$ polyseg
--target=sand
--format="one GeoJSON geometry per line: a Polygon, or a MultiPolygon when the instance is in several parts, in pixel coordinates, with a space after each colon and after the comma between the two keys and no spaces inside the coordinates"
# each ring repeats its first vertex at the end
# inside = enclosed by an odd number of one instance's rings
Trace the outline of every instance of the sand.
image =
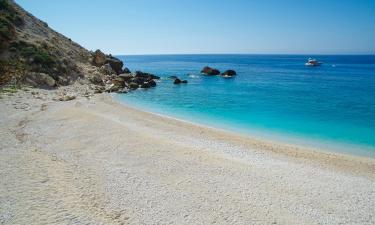
{"type": "Polygon", "coordinates": [[[101,94],[85,97],[78,96],[75,100],[63,102],[53,100],[60,91],[29,90],[1,96],[0,103],[0,224],[375,224],[375,159],[343,155],[278,143],[200,126],[137,110],[117,102],[108,94],[101,94]]]}

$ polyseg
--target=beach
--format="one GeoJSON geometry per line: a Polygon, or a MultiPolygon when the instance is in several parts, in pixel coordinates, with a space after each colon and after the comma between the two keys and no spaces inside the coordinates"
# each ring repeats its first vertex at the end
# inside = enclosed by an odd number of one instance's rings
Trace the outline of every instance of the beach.
{"type": "Polygon", "coordinates": [[[79,96],[71,101],[55,101],[60,90],[27,89],[0,98],[0,177],[0,224],[7,224],[375,224],[375,159],[327,152],[322,149],[309,149],[242,135],[186,122],[142,111],[119,103],[108,94],[101,94],[85,97],[79,96]]]}

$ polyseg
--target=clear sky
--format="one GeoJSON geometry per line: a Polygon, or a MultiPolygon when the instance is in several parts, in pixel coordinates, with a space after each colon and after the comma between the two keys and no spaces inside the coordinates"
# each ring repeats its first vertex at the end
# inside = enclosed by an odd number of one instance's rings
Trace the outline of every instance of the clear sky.
{"type": "Polygon", "coordinates": [[[108,53],[117,54],[158,54],[189,53],[259,53],[336,54],[375,54],[375,0],[58,0],[16,0],[20,5],[33,14],[48,23],[50,27],[71,38],[85,47],[92,50],[99,48],[108,53]]]}

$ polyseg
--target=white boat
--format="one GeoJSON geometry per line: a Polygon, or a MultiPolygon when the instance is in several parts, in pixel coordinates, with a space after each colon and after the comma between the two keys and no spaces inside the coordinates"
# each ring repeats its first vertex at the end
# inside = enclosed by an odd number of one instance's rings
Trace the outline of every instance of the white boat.
{"type": "Polygon", "coordinates": [[[316,60],[317,59],[310,58],[309,57],[308,62],[305,63],[305,66],[319,66],[323,63],[316,60]]]}

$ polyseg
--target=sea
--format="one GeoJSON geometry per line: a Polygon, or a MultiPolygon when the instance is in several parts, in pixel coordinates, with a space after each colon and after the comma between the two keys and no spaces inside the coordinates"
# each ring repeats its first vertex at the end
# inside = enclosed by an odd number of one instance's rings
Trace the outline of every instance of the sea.
{"type": "Polygon", "coordinates": [[[132,55],[118,56],[131,71],[140,71],[152,73],[161,77],[155,88],[135,90],[125,94],[116,94],[115,98],[122,102],[139,109],[184,120],[202,125],[226,130],[264,139],[343,153],[369,157],[375,157],[375,55],[274,55],[220,54],[218,55],[132,55]],[[236,70],[237,74],[234,78],[224,78],[220,76],[206,76],[199,73],[204,66],[209,66],[223,71],[230,69],[236,70]],[[308,67],[304,65],[311,56],[324,63],[317,67],[308,67]],[[181,79],[187,80],[188,84],[175,85],[169,76],[177,76],[181,79]]]}

